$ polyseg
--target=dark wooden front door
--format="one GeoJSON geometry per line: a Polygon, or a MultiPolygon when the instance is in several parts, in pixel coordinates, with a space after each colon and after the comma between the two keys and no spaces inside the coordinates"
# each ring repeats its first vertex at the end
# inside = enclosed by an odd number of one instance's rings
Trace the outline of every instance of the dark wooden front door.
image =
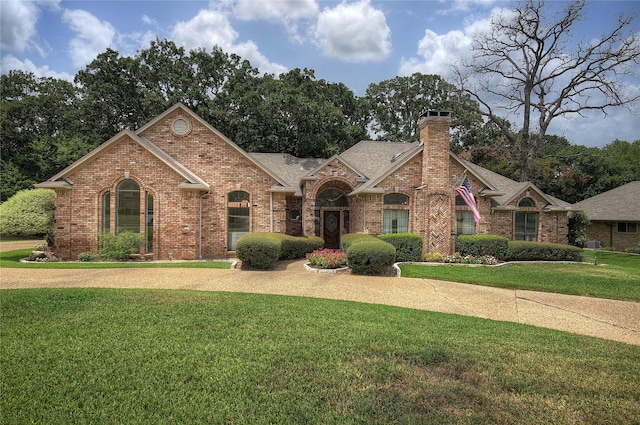
{"type": "Polygon", "coordinates": [[[340,249],[340,211],[324,211],[324,227],[323,238],[325,242],[325,247],[331,249],[340,249]]]}

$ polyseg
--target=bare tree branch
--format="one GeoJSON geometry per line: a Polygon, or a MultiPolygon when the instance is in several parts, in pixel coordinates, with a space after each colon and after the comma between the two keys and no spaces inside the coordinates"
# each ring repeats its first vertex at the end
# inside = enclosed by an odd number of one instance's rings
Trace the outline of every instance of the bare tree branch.
{"type": "Polygon", "coordinates": [[[524,0],[512,13],[493,16],[490,31],[475,36],[470,57],[454,70],[459,88],[479,104],[481,114],[497,124],[519,149],[519,163],[522,180],[530,180],[534,158],[552,121],[556,118],[571,115],[585,116],[587,111],[600,111],[606,115],[611,108],[622,107],[629,108],[640,100],[640,89],[628,83],[629,78],[637,76],[640,60],[640,31],[634,27],[637,17],[620,15],[614,28],[598,38],[582,41],[573,48],[569,47],[573,28],[584,19],[585,0],[574,0],[560,13],[552,13],[542,0],[524,0]],[[497,114],[501,113],[519,117],[521,123],[516,141],[509,128],[497,114]]]}

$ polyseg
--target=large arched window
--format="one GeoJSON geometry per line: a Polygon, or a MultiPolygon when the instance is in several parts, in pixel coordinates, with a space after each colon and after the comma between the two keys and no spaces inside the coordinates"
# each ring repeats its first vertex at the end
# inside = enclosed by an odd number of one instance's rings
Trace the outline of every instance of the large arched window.
{"type": "Polygon", "coordinates": [[[127,179],[119,183],[116,191],[117,195],[116,202],[116,234],[126,231],[130,231],[136,233],[140,233],[140,186],[133,180],[127,179]]]}
{"type": "Polygon", "coordinates": [[[228,211],[227,228],[228,236],[227,246],[229,251],[235,250],[236,241],[242,236],[250,232],[250,209],[249,207],[250,197],[249,193],[242,191],[233,191],[228,194],[228,211]]]}
{"type": "MultiPolygon", "coordinates": [[[[538,212],[529,210],[530,211],[517,211],[515,214],[515,225],[514,240],[537,241],[538,227],[538,212]]],[[[519,208],[531,209],[535,208],[535,203],[530,197],[524,197],[518,204],[519,208]]]]}
{"type": "Polygon", "coordinates": [[[384,196],[383,200],[384,204],[383,219],[383,233],[404,233],[408,232],[409,214],[408,206],[409,204],[409,197],[403,194],[397,193],[391,193],[384,196]]]}

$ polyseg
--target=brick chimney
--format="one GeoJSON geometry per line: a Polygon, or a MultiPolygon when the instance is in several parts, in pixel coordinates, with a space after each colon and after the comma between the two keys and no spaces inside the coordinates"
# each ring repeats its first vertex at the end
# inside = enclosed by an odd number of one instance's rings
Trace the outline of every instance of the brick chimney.
{"type": "Polygon", "coordinates": [[[447,191],[449,186],[450,123],[451,117],[451,112],[447,111],[435,111],[429,110],[421,115],[419,124],[420,136],[420,140],[424,144],[423,157],[422,185],[427,185],[429,191],[434,192],[440,192],[447,191]]]}
{"type": "Polygon", "coordinates": [[[454,226],[455,220],[453,206],[453,190],[450,186],[450,129],[451,111],[428,111],[421,115],[419,125],[420,139],[423,144],[422,171],[422,192],[421,196],[424,207],[423,213],[419,219],[423,243],[423,252],[440,253],[444,255],[453,254],[455,247],[455,233],[454,226]]]}

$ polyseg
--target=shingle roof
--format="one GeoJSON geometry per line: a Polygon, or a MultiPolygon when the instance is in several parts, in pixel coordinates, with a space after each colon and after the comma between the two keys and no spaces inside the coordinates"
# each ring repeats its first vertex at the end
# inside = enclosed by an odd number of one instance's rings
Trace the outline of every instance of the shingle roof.
{"type": "Polygon", "coordinates": [[[389,168],[408,151],[418,146],[420,142],[407,143],[376,141],[361,141],[338,156],[350,163],[355,165],[368,179],[373,179],[383,173],[389,168]]]}
{"type": "Polygon", "coordinates": [[[299,187],[300,181],[303,177],[326,161],[326,159],[320,159],[312,158],[300,159],[289,154],[275,153],[249,153],[249,156],[276,175],[286,184],[290,187],[294,189],[297,194],[301,195],[299,187]]]}
{"type": "Polygon", "coordinates": [[[603,221],[640,221],[640,181],[633,181],[617,188],[608,191],[574,204],[575,209],[581,210],[585,212],[590,220],[603,221]]]}

